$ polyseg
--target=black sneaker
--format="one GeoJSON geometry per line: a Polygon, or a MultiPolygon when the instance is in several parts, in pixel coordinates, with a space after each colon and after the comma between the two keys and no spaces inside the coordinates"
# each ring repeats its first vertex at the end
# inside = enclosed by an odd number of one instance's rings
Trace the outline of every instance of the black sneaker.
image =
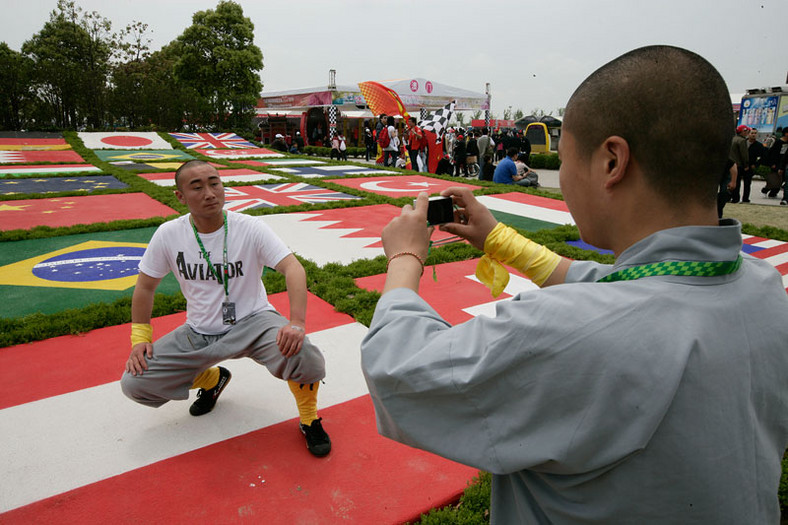
{"type": "Polygon", "coordinates": [[[309,425],[299,423],[300,431],[304,434],[306,441],[308,450],[316,457],[325,457],[331,450],[331,442],[329,437],[321,425],[322,418],[318,418],[309,425]]]}
{"type": "Polygon", "coordinates": [[[198,416],[206,414],[212,411],[220,395],[229,382],[232,376],[229,370],[223,367],[219,367],[219,380],[216,386],[207,390],[201,388],[198,392],[196,401],[191,406],[189,410],[190,414],[194,416],[198,416]]]}

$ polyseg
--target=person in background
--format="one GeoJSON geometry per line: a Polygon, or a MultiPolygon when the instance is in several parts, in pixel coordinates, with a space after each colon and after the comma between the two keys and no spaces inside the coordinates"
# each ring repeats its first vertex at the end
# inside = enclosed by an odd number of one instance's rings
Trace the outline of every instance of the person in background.
{"type": "Polygon", "coordinates": [[[730,158],[737,166],[737,170],[738,176],[736,182],[737,184],[732,193],[731,202],[738,203],[740,200],[745,203],[750,203],[749,197],[752,175],[749,168],[750,164],[749,159],[747,137],[751,129],[745,125],[741,125],[736,128],[736,133],[732,140],[730,151],[730,158]]]}
{"type": "Polygon", "coordinates": [[[414,171],[419,171],[419,164],[418,160],[423,140],[423,134],[421,128],[417,125],[417,121],[415,117],[410,117],[408,120],[407,137],[407,151],[411,161],[411,166],[414,171]]]}
{"type": "Polygon", "coordinates": [[[288,147],[286,143],[282,134],[276,134],[274,140],[271,144],[271,148],[278,151],[286,152],[288,151],[288,147]]]}

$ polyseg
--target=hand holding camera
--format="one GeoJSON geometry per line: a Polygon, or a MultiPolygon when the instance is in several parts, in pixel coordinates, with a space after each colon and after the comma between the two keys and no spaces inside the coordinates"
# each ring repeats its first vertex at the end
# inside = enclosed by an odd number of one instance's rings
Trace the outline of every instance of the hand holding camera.
{"type": "Polygon", "coordinates": [[[483,250],[486,238],[498,222],[489,210],[477,200],[469,188],[451,187],[441,191],[441,196],[451,198],[454,206],[454,221],[440,225],[441,230],[461,237],[467,240],[476,248],[483,250]]]}

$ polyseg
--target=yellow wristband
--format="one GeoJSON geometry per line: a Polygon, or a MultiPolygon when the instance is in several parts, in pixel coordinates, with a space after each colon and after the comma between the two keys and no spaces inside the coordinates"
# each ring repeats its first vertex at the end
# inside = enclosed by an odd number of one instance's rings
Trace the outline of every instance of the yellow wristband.
{"type": "Polygon", "coordinates": [[[145,323],[132,323],[131,328],[131,343],[132,347],[140,343],[148,343],[152,342],[152,325],[145,323]]]}
{"type": "Polygon", "coordinates": [[[559,264],[561,257],[547,248],[524,237],[511,228],[499,222],[485,240],[484,250],[485,254],[477,265],[476,274],[477,278],[491,289],[492,296],[497,297],[504,290],[509,280],[509,273],[501,264],[505,264],[521,272],[539,286],[543,284],[559,264]]]}

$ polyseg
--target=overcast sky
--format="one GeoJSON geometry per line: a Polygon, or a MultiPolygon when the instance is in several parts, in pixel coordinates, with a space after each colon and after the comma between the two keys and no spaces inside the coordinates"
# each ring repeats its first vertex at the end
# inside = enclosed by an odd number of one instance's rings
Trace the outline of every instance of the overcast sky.
{"type": "MultiPolygon", "coordinates": [[[[719,69],[732,93],[742,93],[750,87],[785,85],[788,72],[788,52],[785,29],[788,25],[788,0],[488,0],[406,0],[402,1],[348,0],[327,1],[315,0],[240,0],[245,15],[255,24],[255,42],[263,52],[265,66],[261,74],[265,92],[327,85],[329,69],[336,69],[338,85],[367,81],[418,77],[482,93],[488,81],[491,85],[493,111],[499,118],[508,106],[528,114],[535,108],[557,115],[579,83],[596,68],[628,50],[651,44],[672,44],[700,53],[719,69]]],[[[154,51],[176,38],[188,26],[195,11],[214,8],[219,0],[76,0],[87,11],[95,10],[112,21],[114,31],[135,20],[149,24],[154,51]]],[[[16,50],[43,27],[57,0],[1,0],[0,39],[16,50]]]]}

